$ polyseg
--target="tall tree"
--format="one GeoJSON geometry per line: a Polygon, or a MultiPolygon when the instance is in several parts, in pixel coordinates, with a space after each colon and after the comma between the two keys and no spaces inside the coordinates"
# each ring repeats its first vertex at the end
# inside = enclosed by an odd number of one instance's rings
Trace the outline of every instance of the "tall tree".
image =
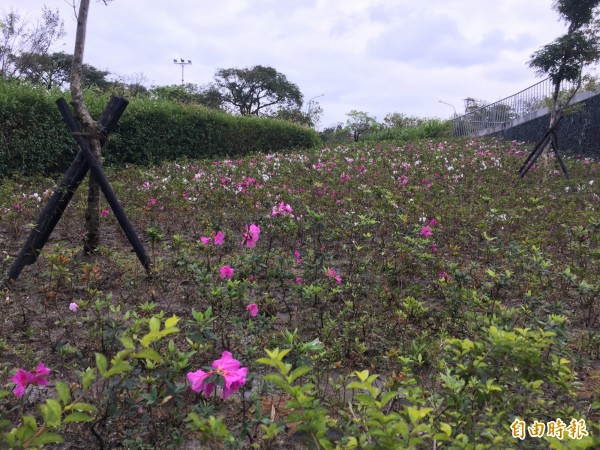
{"type": "Polygon", "coordinates": [[[302,107],[303,97],[297,85],[287,80],[286,76],[271,67],[258,65],[251,68],[240,69],[236,68],[218,70],[215,75],[215,86],[222,95],[223,102],[242,115],[270,115],[282,108],[293,109],[302,107]]]}
{"type": "Polygon", "coordinates": [[[550,122],[551,128],[560,117],[564,109],[572,99],[581,86],[584,67],[600,60],[600,41],[598,36],[597,9],[600,4],[600,0],[554,0],[553,7],[567,25],[567,32],[551,43],[544,46],[532,54],[528,64],[539,74],[549,76],[553,84],[553,93],[551,101],[550,122]],[[563,81],[575,82],[575,87],[564,103],[559,101],[560,88],[563,81]]]}
{"type": "Polygon", "coordinates": [[[346,129],[352,134],[354,142],[358,142],[360,136],[369,132],[370,132],[373,127],[377,125],[376,118],[371,116],[367,113],[362,111],[353,110],[346,114],[348,117],[346,124],[346,129]]]}
{"type": "Polygon", "coordinates": [[[47,55],[50,47],[65,35],[63,22],[60,17],[58,10],[54,11],[44,7],[42,11],[42,18],[34,22],[28,21],[13,9],[0,19],[0,77],[6,78],[19,76],[22,66],[29,62],[29,58],[35,55],[47,55]]]}

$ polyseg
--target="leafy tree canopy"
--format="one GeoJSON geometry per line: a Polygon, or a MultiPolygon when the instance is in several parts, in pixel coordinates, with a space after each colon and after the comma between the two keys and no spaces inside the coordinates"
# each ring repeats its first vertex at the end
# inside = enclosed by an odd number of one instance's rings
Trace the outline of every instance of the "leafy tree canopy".
{"type": "Polygon", "coordinates": [[[230,109],[243,115],[272,115],[282,108],[293,109],[302,107],[303,97],[297,85],[287,80],[286,76],[271,67],[258,65],[251,68],[237,69],[239,68],[220,69],[216,72],[214,86],[220,93],[224,102],[230,109]]]}
{"type": "Polygon", "coordinates": [[[568,26],[567,33],[541,48],[532,54],[528,64],[540,75],[548,75],[552,80],[554,88],[553,92],[550,125],[553,125],[564,108],[580,88],[582,80],[582,74],[584,66],[597,62],[600,58],[600,41],[598,37],[598,23],[595,19],[600,0],[555,0],[553,7],[568,26]],[[566,104],[559,107],[558,102],[560,86],[563,81],[568,81],[578,83],[566,104]]]}
{"type": "Polygon", "coordinates": [[[42,18],[30,23],[17,12],[12,10],[0,18],[0,77],[5,78],[18,77],[30,62],[30,58],[34,58],[38,55],[47,55],[50,47],[65,35],[63,22],[60,18],[58,10],[54,11],[44,7],[42,11],[42,18]]]}
{"type": "Polygon", "coordinates": [[[346,128],[352,135],[355,143],[359,140],[360,135],[367,133],[374,127],[377,125],[376,118],[371,116],[367,113],[362,111],[352,110],[346,114],[348,118],[346,122],[346,128]]]}

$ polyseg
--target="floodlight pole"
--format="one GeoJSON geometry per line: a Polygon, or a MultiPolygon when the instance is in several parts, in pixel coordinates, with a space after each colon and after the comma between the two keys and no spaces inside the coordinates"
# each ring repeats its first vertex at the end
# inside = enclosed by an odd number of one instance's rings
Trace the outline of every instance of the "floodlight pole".
{"type": "Polygon", "coordinates": [[[181,84],[184,85],[184,67],[187,65],[193,64],[191,60],[187,60],[187,62],[182,58],[181,57],[179,62],[177,59],[173,59],[174,63],[181,66],[182,75],[181,84]]]}

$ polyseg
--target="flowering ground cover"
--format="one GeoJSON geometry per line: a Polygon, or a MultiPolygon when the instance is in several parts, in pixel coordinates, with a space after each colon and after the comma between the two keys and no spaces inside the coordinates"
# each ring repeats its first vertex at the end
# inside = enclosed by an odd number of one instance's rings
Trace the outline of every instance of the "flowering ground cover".
{"type": "MultiPolygon", "coordinates": [[[[286,154],[258,154],[239,160],[185,160],[151,168],[129,167],[109,170],[109,179],[153,260],[153,275],[147,278],[107,205],[102,210],[102,247],[93,258],[80,256],[85,192],[78,192],[37,263],[25,269],[15,286],[2,292],[0,327],[0,441],[16,449],[63,443],[61,448],[349,448],[545,448],[598,448],[600,375],[600,163],[581,157],[567,158],[571,180],[545,160],[520,181],[515,174],[531,148],[520,143],[485,140],[441,140],[398,145],[372,143],[286,154]]],[[[0,186],[0,269],[5,273],[54,186],[53,179],[5,179],[0,186]]]]}

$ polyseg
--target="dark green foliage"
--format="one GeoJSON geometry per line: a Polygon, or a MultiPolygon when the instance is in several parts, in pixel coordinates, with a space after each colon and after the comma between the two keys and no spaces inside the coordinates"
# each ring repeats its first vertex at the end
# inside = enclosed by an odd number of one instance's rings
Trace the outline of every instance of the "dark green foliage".
{"type": "Polygon", "coordinates": [[[12,172],[17,172],[29,175],[59,171],[68,166],[74,155],[74,143],[61,119],[59,112],[54,103],[54,99],[60,95],[60,91],[48,91],[44,89],[32,89],[16,82],[1,82],[0,87],[0,178],[12,172]]]}
{"type": "MultiPolygon", "coordinates": [[[[252,117],[235,117],[199,106],[178,104],[171,102],[136,98],[131,101],[116,131],[112,134],[104,152],[105,162],[109,164],[155,164],[162,161],[184,157],[204,158],[208,157],[242,155],[253,152],[308,148],[318,145],[319,137],[315,131],[281,121],[252,117]]],[[[27,174],[44,174],[61,172],[68,166],[74,155],[75,147],[55,104],[55,100],[64,94],[56,90],[49,91],[17,83],[1,82],[0,87],[0,178],[16,172],[27,174]]],[[[107,96],[87,95],[86,102],[93,117],[98,117],[108,100],[107,96]]]]}

